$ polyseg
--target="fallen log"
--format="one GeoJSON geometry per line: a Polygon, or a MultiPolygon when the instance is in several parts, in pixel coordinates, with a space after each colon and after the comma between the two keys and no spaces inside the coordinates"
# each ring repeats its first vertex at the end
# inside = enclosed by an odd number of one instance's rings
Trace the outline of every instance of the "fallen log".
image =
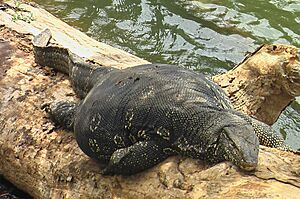
{"type": "MultiPolygon", "coordinates": [[[[0,137],[0,174],[12,182],[18,187],[36,198],[222,198],[297,198],[300,193],[300,157],[294,154],[264,147],[260,148],[259,163],[256,171],[248,173],[243,172],[233,165],[227,162],[222,163],[212,166],[197,160],[181,157],[172,157],[149,170],[129,177],[117,176],[101,176],[99,166],[80,151],[71,133],[55,128],[44,112],[40,108],[44,102],[57,99],[78,100],[71,88],[67,77],[48,68],[41,68],[34,63],[31,43],[32,37],[46,27],[50,28],[54,36],[51,42],[68,48],[74,53],[90,61],[107,66],[114,66],[122,68],[148,62],[129,54],[95,41],[80,32],[60,21],[42,9],[25,4],[20,7],[24,10],[32,13],[35,19],[30,23],[19,21],[14,22],[10,19],[14,13],[14,3],[9,3],[10,7],[0,12],[0,137]]],[[[281,68],[282,76],[281,81],[292,78],[297,78],[298,73],[287,74],[288,68],[299,68],[299,60],[296,49],[288,46],[274,45],[267,45],[255,52],[233,70],[214,78],[224,89],[239,109],[259,118],[258,109],[276,109],[278,105],[258,103],[261,96],[266,98],[262,102],[267,101],[264,89],[268,90],[269,99],[277,93],[272,91],[283,86],[277,81],[270,83],[269,79],[275,80],[279,77],[277,73],[273,72],[274,66],[281,68]],[[262,92],[253,93],[250,88],[254,88],[262,92]],[[246,96],[242,104],[239,100],[242,96],[246,96]],[[276,49],[289,49],[277,53],[276,49]],[[260,81],[248,81],[255,77],[260,81]],[[262,85],[272,84],[266,88],[262,85]],[[250,102],[257,106],[249,105],[250,102]],[[239,95],[240,90],[244,91],[239,95]]],[[[284,95],[285,103],[292,100],[294,95],[299,95],[292,86],[297,84],[297,79],[293,79],[286,87],[290,89],[286,91],[289,95],[284,95]]]]}

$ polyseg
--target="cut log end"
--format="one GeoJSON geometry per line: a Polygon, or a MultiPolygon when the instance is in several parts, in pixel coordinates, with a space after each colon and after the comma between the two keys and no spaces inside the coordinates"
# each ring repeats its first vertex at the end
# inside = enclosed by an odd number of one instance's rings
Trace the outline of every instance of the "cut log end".
{"type": "Polygon", "coordinates": [[[286,45],[274,44],[272,45],[264,45],[244,60],[233,69],[223,74],[215,76],[213,80],[221,86],[227,94],[233,103],[236,109],[254,117],[270,125],[275,122],[284,108],[300,94],[300,63],[298,55],[298,50],[296,47],[286,45]]]}

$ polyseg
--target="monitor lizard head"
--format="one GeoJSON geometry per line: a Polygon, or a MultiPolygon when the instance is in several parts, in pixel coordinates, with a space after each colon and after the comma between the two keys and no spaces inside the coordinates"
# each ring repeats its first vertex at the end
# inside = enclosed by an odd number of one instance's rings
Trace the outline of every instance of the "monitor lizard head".
{"type": "Polygon", "coordinates": [[[251,125],[244,123],[230,123],[223,127],[219,136],[219,144],[225,160],[227,160],[233,163],[243,170],[250,171],[255,169],[257,165],[258,161],[259,141],[251,125]]]}

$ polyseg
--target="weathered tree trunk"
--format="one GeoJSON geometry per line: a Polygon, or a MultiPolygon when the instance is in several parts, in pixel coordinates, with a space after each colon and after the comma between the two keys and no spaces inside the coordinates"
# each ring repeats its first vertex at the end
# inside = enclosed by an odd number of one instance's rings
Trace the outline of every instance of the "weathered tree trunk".
{"type": "MultiPolygon", "coordinates": [[[[29,24],[22,21],[12,22],[10,17],[15,13],[11,8],[0,12],[0,140],[0,173],[17,186],[37,198],[209,198],[297,198],[300,193],[300,159],[297,155],[272,149],[261,147],[258,166],[255,172],[247,173],[240,171],[230,163],[221,163],[211,167],[200,161],[182,157],[172,157],[145,172],[128,177],[116,176],[101,176],[99,165],[84,155],[78,147],[71,133],[56,129],[40,108],[42,103],[55,99],[77,100],[66,77],[59,73],[55,74],[51,69],[38,67],[34,62],[31,43],[32,36],[47,27],[51,29],[54,36],[52,42],[66,47],[75,53],[89,60],[108,66],[114,65],[121,68],[146,63],[146,61],[124,52],[95,41],[78,31],[55,18],[44,10],[23,4],[20,8],[32,12],[35,20],[29,24]]],[[[287,73],[287,66],[299,66],[299,60],[295,55],[296,51],[293,47],[280,46],[276,49],[293,49],[288,52],[284,51],[279,54],[273,45],[263,47],[243,62],[235,69],[214,79],[223,87],[239,109],[253,115],[260,117],[260,109],[273,109],[277,116],[281,110],[276,111],[277,105],[268,103],[277,93],[277,89],[286,93],[278,103],[282,104],[281,109],[293,98],[295,91],[290,84],[282,89],[278,89],[288,84],[278,84],[289,78],[293,78],[300,73],[287,73]],[[274,72],[271,64],[266,64],[269,60],[270,55],[274,67],[278,67],[288,75],[278,79],[278,74],[274,72]],[[264,85],[270,85],[266,94],[264,85]],[[260,97],[265,97],[265,103],[261,103],[260,97]],[[255,68],[250,63],[258,63],[255,68]],[[244,103],[239,102],[244,95],[244,103]],[[250,81],[255,78],[260,81],[250,81]]],[[[266,122],[269,116],[262,116],[266,122]]]]}
{"type": "Polygon", "coordinates": [[[281,45],[263,45],[252,54],[241,62],[238,66],[224,74],[218,75],[213,78],[225,91],[230,98],[237,110],[242,111],[249,115],[251,115],[268,124],[273,124],[277,119],[281,112],[295,97],[300,95],[300,65],[297,48],[293,46],[281,45]]]}

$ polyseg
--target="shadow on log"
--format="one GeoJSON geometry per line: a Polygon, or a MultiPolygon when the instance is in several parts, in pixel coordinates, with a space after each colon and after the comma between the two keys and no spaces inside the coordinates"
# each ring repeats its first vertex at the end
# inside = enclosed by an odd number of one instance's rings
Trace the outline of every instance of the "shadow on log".
{"type": "MultiPolygon", "coordinates": [[[[227,162],[222,163],[212,166],[199,161],[181,157],[172,157],[149,170],[129,177],[115,176],[102,176],[98,165],[80,151],[72,134],[55,128],[51,122],[40,108],[44,102],[56,99],[77,100],[66,77],[47,68],[41,68],[35,64],[32,52],[31,40],[35,34],[46,27],[51,29],[54,37],[52,42],[67,47],[72,51],[94,62],[109,66],[113,63],[117,67],[131,66],[148,62],[141,59],[92,40],[85,35],[61,22],[45,11],[22,3],[22,8],[33,13],[35,20],[30,24],[21,21],[11,22],[11,16],[15,11],[9,8],[4,11],[0,11],[0,58],[1,62],[0,81],[0,173],[20,188],[36,198],[277,198],[297,198],[300,193],[300,157],[290,153],[264,147],[260,147],[259,163],[256,171],[249,173],[243,172],[233,165],[227,162]],[[89,53],[84,55],[79,52],[80,48],[89,53]]],[[[294,78],[298,75],[299,61],[295,48],[278,45],[264,46],[231,71],[225,74],[215,77],[215,81],[221,85],[231,98],[238,109],[271,123],[285,106],[292,100],[296,91],[291,85],[297,85],[298,80],[294,78]],[[276,111],[277,105],[267,103],[274,96],[280,96],[279,91],[287,95],[282,95],[281,110],[276,111]],[[263,116],[263,108],[273,110],[272,119],[268,121],[269,115],[263,116]],[[271,60],[272,64],[266,64],[265,60],[271,60]],[[289,74],[289,67],[294,69],[289,74]],[[267,88],[267,93],[262,89],[267,88]]],[[[10,3],[12,9],[14,5],[10,3]]]]}

